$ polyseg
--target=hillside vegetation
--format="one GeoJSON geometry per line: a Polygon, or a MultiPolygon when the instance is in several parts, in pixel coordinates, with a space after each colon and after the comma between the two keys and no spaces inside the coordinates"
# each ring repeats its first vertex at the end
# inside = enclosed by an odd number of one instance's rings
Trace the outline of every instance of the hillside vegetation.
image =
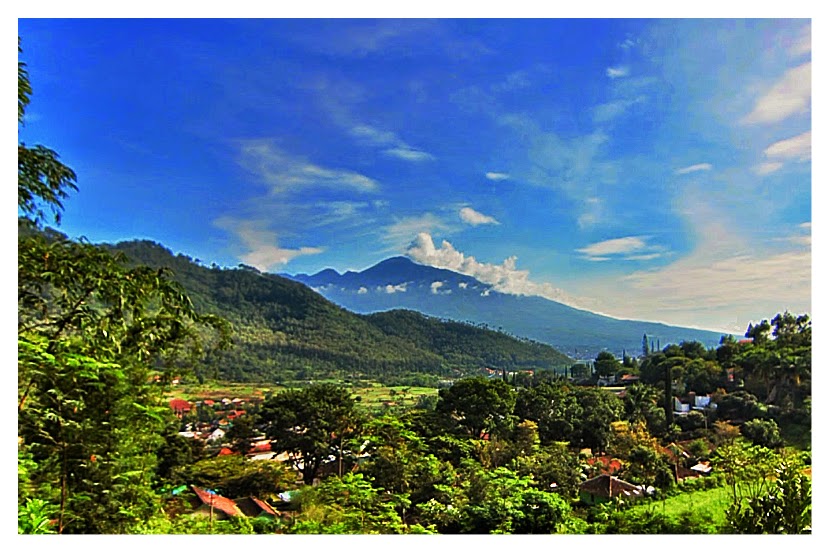
{"type": "Polygon", "coordinates": [[[369,377],[385,381],[415,384],[435,383],[440,379],[479,372],[483,368],[501,370],[562,368],[573,362],[550,346],[518,339],[497,332],[462,323],[441,321],[409,311],[396,311],[363,316],[352,313],[323,298],[303,284],[242,265],[234,269],[202,266],[185,255],[175,255],[161,245],[148,241],[130,241],[107,247],[125,254],[132,262],[170,269],[200,311],[221,315],[232,323],[232,348],[210,353],[199,370],[199,376],[237,381],[266,381],[334,377],[369,377]]]}

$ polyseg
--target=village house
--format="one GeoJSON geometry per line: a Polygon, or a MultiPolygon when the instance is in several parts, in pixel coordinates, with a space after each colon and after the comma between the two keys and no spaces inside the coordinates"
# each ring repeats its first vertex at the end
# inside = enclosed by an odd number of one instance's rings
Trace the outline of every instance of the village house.
{"type": "Polygon", "coordinates": [[[172,399],[169,404],[173,411],[176,416],[180,418],[190,413],[192,409],[192,405],[188,401],[181,399],[172,399]]]}
{"type": "Polygon", "coordinates": [[[579,497],[581,501],[590,504],[595,504],[608,502],[617,499],[628,499],[639,498],[645,495],[647,491],[641,486],[635,485],[610,475],[604,474],[593,478],[583,483],[579,489],[579,497]]]}

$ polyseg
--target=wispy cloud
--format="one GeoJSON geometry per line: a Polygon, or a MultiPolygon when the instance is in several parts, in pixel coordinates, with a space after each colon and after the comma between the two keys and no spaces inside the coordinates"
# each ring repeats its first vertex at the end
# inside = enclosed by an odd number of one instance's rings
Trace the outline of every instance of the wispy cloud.
{"type": "Polygon", "coordinates": [[[794,57],[798,57],[810,53],[812,49],[811,44],[811,23],[803,27],[796,38],[789,47],[789,53],[794,57]]]}
{"type": "Polygon", "coordinates": [[[647,237],[641,236],[631,236],[627,237],[606,240],[592,244],[586,247],[575,250],[584,255],[584,258],[591,261],[607,261],[613,259],[636,261],[643,261],[655,259],[663,256],[662,248],[648,244],[647,237]]]}
{"type": "Polygon", "coordinates": [[[462,207],[459,212],[459,216],[462,221],[466,223],[474,226],[490,224],[496,225],[500,224],[495,218],[481,213],[469,207],[462,207]]]}
{"type": "Polygon", "coordinates": [[[510,175],[506,173],[496,172],[487,172],[485,175],[486,178],[493,181],[500,181],[509,179],[510,175]]]}
{"type": "Polygon", "coordinates": [[[752,111],[741,120],[743,124],[765,124],[779,122],[793,115],[807,113],[811,105],[811,61],[786,71],[779,81],[772,85],[768,91],[757,100],[752,111]]]}
{"type": "Polygon", "coordinates": [[[420,233],[406,251],[406,255],[416,262],[427,265],[450,270],[473,277],[483,283],[491,285],[494,290],[504,293],[518,295],[536,295],[576,307],[580,306],[579,300],[548,283],[537,283],[530,280],[529,271],[516,269],[517,257],[513,256],[506,259],[499,265],[479,262],[473,257],[456,250],[449,241],[443,240],[440,248],[436,248],[431,235],[427,233],[420,233]]]}
{"type": "Polygon", "coordinates": [[[379,184],[372,178],[347,169],[333,169],[314,164],[301,157],[289,154],[278,147],[271,140],[246,140],[241,142],[239,164],[269,187],[271,193],[280,194],[299,191],[310,188],[348,189],[359,192],[373,192],[379,190],[379,184]]]}
{"type": "Polygon", "coordinates": [[[707,171],[713,168],[711,164],[707,163],[702,163],[676,169],[673,174],[682,175],[700,171],[707,171]]]}
{"type": "Polygon", "coordinates": [[[418,149],[408,144],[401,139],[393,132],[376,128],[372,126],[364,124],[359,124],[349,128],[349,134],[354,137],[359,141],[368,145],[384,148],[383,153],[390,156],[407,161],[417,162],[430,160],[434,159],[434,156],[424,151],[418,149]]]}
{"type": "Polygon", "coordinates": [[[608,67],[606,70],[606,75],[612,79],[624,77],[628,76],[630,71],[628,66],[618,66],[616,67],[608,67]]]}
{"type": "Polygon", "coordinates": [[[777,171],[783,167],[783,163],[779,162],[766,162],[755,166],[753,170],[757,175],[764,176],[770,174],[777,171]]]}
{"type": "Polygon", "coordinates": [[[384,154],[404,160],[413,162],[426,161],[434,159],[434,156],[426,152],[409,148],[399,147],[388,149],[383,151],[384,154]]]}
{"type": "MultiPolygon", "coordinates": [[[[600,277],[574,285],[579,294],[593,297],[598,303],[596,309],[620,318],[651,320],[678,325],[739,332],[744,330],[749,321],[771,316],[785,309],[795,312],[809,312],[811,292],[811,254],[806,234],[808,229],[800,226],[782,239],[766,240],[762,247],[731,226],[731,219],[721,207],[698,200],[697,204],[690,202],[683,213],[694,230],[696,244],[691,252],[670,264],[652,269],[635,271],[625,276],[600,277]]],[[[623,244],[608,249],[629,251],[636,242],[632,241],[626,249],[623,244]]]]}
{"type": "Polygon", "coordinates": [[[606,123],[618,118],[627,112],[632,106],[643,103],[647,100],[643,94],[630,99],[622,99],[600,104],[593,108],[593,121],[598,124],[606,123]]]}
{"type": "Polygon", "coordinates": [[[247,251],[238,256],[243,263],[253,266],[262,271],[266,271],[283,266],[296,257],[322,253],[325,249],[317,247],[301,247],[297,249],[290,249],[279,247],[276,233],[264,227],[262,223],[251,221],[239,220],[228,217],[223,217],[214,221],[215,226],[228,231],[238,239],[247,251]]]}
{"type": "Polygon", "coordinates": [[[776,142],[772,144],[763,151],[768,158],[786,161],[790,160],[801,161],[807,161],[811,159],[811,130],[794,137],[776,142]]]}

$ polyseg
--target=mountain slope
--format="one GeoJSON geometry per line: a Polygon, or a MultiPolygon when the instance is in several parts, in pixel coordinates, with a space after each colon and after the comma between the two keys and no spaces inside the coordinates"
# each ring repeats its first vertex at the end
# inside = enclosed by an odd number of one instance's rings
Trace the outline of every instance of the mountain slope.
{"type": "Polygon", "coordinates": [[[205,359],[204,375],[240,381],[265,381],[343,376],[384,378],[416,375],[434,382],[439,378],[479,372],[483,368],[509,369],[520,368],[555,368],[569,365],[573,361],[548,346],[515,339],[492,331],[463,324],[447,324],[412,313],[400,312],[376,316],[359,316],[329,301],[303,284],[276,275],[261,273],[249,267],[228,270],[201,266],[184,255],[175,256],[161,245],[146,241],[131,241],[108,246],[125,254],[132,262],[170,268],[200,310],[222,315],[234,325],[234,349],[216,353],[205,359]]]}
{"type": "Polygon", "coordinates": [[[709,347],[717,346],[721,337],[720,333],[649,322],[614,319],[536,296],[517,296],[494,291],[492,287],[470,277],[450,271],[417,264],[404,257],[394,257],[361,272],[347,272],[341,275],[330,268],[314,275],[297,274],[291,278],[307,284],[327,298],[355,312],[369,313],[393,309],[412,309],[427,315],[491,326],[515,335],[546,343],[574,358],[593,358],[604,349],[621,356],[623,351],[636,356],[642,351],[643,334],[660,346],[683,341],[698,341],[709,347]]]}

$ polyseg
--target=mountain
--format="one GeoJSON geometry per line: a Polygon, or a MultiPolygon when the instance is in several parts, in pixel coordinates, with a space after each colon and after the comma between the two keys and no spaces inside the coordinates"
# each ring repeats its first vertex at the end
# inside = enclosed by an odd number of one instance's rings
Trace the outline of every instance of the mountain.
{"type": "MultiPolygon", "coordinates": [[[[271,381],[336,377],[368,377],[389,383],[409,385],[436,384],[440,379],[480,373],[483,368],[502,370],[537,369],[563,369],[574,361],[548,345],[511,337],[498,332],[467,324],[442,321],[413,312],[400,310],[379,315],[358,315],[331,302],[302,283],[242,265],[234,270],[203,266],[184,255],[175,255],[161,245],[148,241],[131,241],[105,247],[124,254],[132,263],[170,269],[200,311],[222,315],[233,324],[233,349],[208,354],[199,370],[202,375],[237,381],[271,381]]],[[[395,271],[394,263],[388,267],[380,267],[370,279],[385,279],[384,270],[395,271]]]]}
{"type": "Polygon", "coordinates": [[[659,323],[617,319],[578,309],[539,296],[520,296],[501,293],[474,278],[447,270],[417,264],[405,257],[393,257],[361,272],[348,271],[342,275],[330,268],[313,275],[299,274],[290,277],[311,287],[330,300],[354,312],[370,313],[394,309],[412,309],[427,315],[496,328],[510,334],[546,343],[574,358],[594,358],[603,349],[620,356],[625,352],[633,356],[641,354],[644,334],[656,347],[683,341],[699,341],[707,347],[718,346],[722,333],[671,326],[659,323]]]}

